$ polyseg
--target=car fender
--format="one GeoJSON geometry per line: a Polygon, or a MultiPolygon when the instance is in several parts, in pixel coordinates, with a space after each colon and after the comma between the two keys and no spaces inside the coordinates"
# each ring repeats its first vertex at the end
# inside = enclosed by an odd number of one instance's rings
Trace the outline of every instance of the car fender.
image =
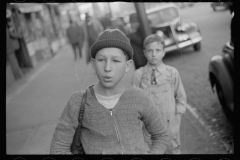
{"type": "Polygon", "coordinates": [[[209,79],[211,84],[212,90],[216,84],[216,80],[218,81],[223,91],[223,93],[225,97],[228,104],[232,104],[233,102],[233,80],[224,62],[223,57],[222,55],[217,55],[213,56],[209,64],[209,79]]]}
{"type": "Polygon", "coordinates": [[[197,24],[192,22],[183,22],[185,23],[180,23],[178,26],[178,30],[182,30],[183,33],[190,34],[194,32],[198,32],[196,31],[200,32],[200,30],[197,24]]]}

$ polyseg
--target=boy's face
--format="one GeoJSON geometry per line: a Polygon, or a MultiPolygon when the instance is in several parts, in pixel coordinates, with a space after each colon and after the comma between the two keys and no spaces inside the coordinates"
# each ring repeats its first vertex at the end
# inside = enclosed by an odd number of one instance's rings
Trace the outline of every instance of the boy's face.
{"type": "Polygon", "coordinates": [[[132,62],[132,60],[127,61],[126,55],[124,53],[121,49],[115,48],[103,48],[96,53],[95,59],[92,59],[92,63],[93,67],[95,70],[98,77],[99,81],[103,87],[107,88],[111,88],[117,84],[123,77],[125,73],[126,72],[130,69],[130,65],[132,62]]]}
{"type": "Polygon", "coordinates": [[[147,59],[149,64],[152,65],[156,66],[162,63],[162,58],[164,57],[165,53],[163,46],[160,42],[152,42],[147,45],[146,46],[145,51],[144,49],[144,53],[147,59]]]}

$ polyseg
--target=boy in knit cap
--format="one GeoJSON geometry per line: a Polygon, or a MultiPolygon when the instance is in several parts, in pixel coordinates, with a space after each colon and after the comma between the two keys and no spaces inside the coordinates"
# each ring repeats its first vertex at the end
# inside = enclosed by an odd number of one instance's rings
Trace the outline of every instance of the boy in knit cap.
{"type": "MultiPolygon", "coordinates": [[[[124,83],[122,79],[124,75],[130,68],[132,64],[133,52],[132,48],[128,39],[119,29],[107,29],[100,34],[95,42],[91,47],[91,62],[99,81],[98,83],[91,86],[87,89],[87,97],[85,105],[85,111],[83,116],[81,132],[81,140],[85,154],[164,154],[168,144],[169,138],[167,131],[162,122],[161,118],[153,104],[144,91],[131,85],[131,83],[124,83]],[[145,142],[143,132],[143,125],[144,125],[151,138],[153,143],[150,146],[145,142]]],[[[70,98],[62,114],[60,121],[57,126],[52,141],[50,151],[51,154],[71,154],[70,149],[74,134],[78,124],[78,115],[83,92],[75,92],[70,98]]]]}
{"type": "Polygon", "coordinates": [[[163,58],[165,54],[164,47],[164,42],[163,38],[156,34],[154,34],[145,38],[144,43],[144,54],[149,62],[144,66],[135,71],[133,81],[134,85],[141,88],[146,91],[158,110],[160,114],[165,126],[168,130],[170,137],[170,144],[167,150],[166,154],[180,154],[180,132],[181,116],[186,110],[186,94],[178,71],[173,67],[166,65],[162,62],[162,58],[163,58]]]}

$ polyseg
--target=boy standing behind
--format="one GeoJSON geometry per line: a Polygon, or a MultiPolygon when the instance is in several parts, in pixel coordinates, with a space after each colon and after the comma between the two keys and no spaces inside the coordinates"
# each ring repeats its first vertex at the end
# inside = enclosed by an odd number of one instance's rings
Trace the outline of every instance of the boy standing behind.
{"type": "MultiPolygon", "coordinates": [[[[163,154],[167,148],[169,137],[167,131],[162,122],[161,118],[152,102],[144,91],[131,85],[131,83],[125,83],[122,79],[127,71],[129,70],[132,63],[133,51],[128,39],[122,32],[117,29],[106,29],[97,39],[91,48],[91,61],[99,81],[98,83],[91,86],[87,89],[87,96],[85,106],[85,111],[83,116],[81,132],[81,141],[86,154],[163,154]],[[144,140],[142,127],[143,125],[151,136],[152,144],[148,147],[144,140]]],[[[60,121],[57,126],[52,140],[50,152],[52,154],[71,154],[70,148],[78,123],[78,116],[83,92],[75,92],[70,98],[62,114],[60,121]]]]}
{"type": "Polygon", "coordinates": [[[186,94],[178,71],[173,67],[163,64],[162,60],[165,54],[164,47],[164,42],[163,38],[156,34],[154,34],[147,37],[144,41],[144,54],[149,62],[144,66],[135,71],[133,81],[134,85],[141,88],[146,91],[149,96],[154,103],[156,108],[158,109],[159,113],[163,119],[163,121],[168,130],[170,137],[170,143],[169,148],[167,153],[177,154],[181,154],[180,149],[180,132],[181,116],[186,110],[186,94]]]}

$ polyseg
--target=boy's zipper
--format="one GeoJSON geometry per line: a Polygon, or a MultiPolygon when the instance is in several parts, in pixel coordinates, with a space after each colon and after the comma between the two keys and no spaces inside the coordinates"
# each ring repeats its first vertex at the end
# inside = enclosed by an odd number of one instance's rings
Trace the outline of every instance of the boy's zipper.
{"type": "Polygon", "coordinates": [[[110,109],[110,113],[113,118],[114,122],[114,125],[117,136],[117,138],[120,144],[121,148],[121,152],[123,155],[123,148],[121,142],[121,141],[118,130],[116,121],[114,116],[113,113],[112,109],[110,109]]]}

